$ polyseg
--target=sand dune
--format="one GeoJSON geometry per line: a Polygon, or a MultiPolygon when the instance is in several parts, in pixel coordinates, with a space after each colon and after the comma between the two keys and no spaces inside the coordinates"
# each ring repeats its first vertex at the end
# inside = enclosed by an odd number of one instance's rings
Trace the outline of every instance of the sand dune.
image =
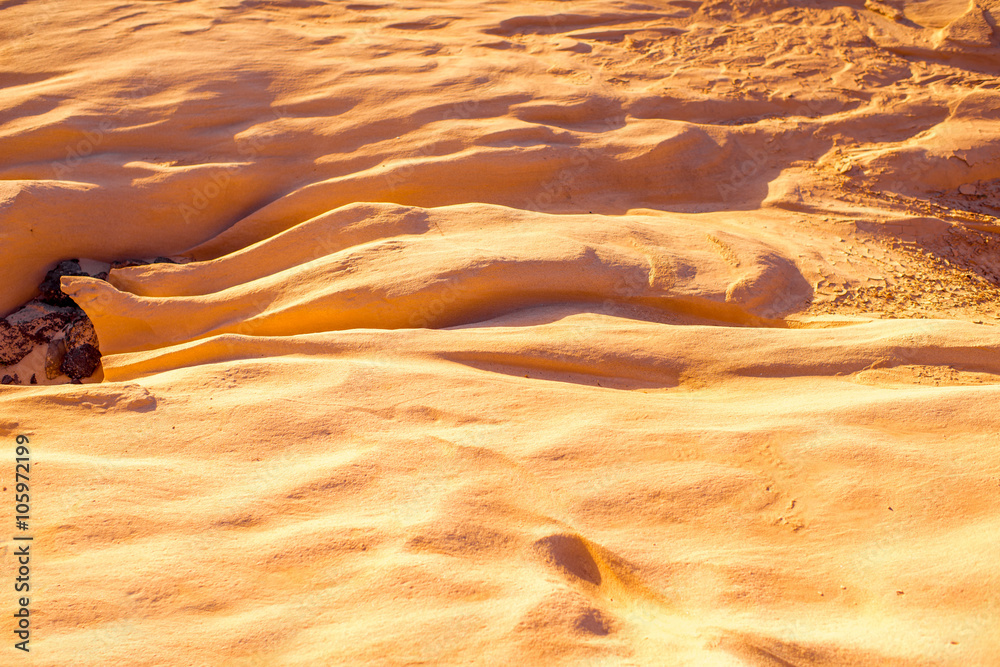
{"type": "MultiPolygon", "coordinates": [[[[85,383],[0,386],[0,427],[11,449],[2,485],[13,490],[15,435],[28,436],[31,450],[31,653],[0,646],[0,664],[73,665],[598,664],[653,665],[999,665],[1000,416],[1000,253],[1000,4],[994,0],[535,2],[344,3],[313,0],[142,2],[0,0],[0,315],[0,345],[22,345],[18,380],[47,362],[41,337],[14,340],[30,313],[48,313],[48,334],[79,316],[30,301],[56,262],[75,257],[93,269],[61,277],[61,288],[85,313],[99,341],[102,369],[85,383]]],[[[2,560],[12,583],[16,542],[9,539],[2,560]]]]}

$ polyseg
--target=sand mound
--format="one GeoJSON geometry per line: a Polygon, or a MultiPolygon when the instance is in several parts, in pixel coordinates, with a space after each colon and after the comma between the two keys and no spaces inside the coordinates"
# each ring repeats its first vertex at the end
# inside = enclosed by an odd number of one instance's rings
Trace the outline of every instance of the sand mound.
{"type": "Polygon", "coordinates": [[[1000,665],[995,556],[1000,483],[995,404],[1000,395],[1000,199],[1000,4],[994,0],[765,0],[393,5],[312,0],[146,3],[0,0],[0,239],[0,347],[22,384],[0,385],[0,429],[31,439],[32,665],[618,664],[735,665],[1000,665]],[[56,340],[99,341],[102,370],[87,385],[31,386],[25,368],[44,368],[48,347],[16,327],[37,319],[56,340]],[[107,270],[68,272],[47,289],[72,301],[22,312],[54,266],[75,257],[107,270]],[[174,258],[178,263],[113,264],[132,258],[174,258]]]}

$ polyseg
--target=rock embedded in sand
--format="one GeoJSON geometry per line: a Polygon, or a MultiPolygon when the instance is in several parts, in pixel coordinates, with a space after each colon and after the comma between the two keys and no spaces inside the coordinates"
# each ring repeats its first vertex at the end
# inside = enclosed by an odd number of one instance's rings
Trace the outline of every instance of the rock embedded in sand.
{"type": "Polygon", "coordinates": [[[46,377],[51,380],[58,378],[62,373],[61,367],[66,353],[65,340],[61,339],[49,341],[46,354],[45,367],[46,377]]]}
{"type": "Polygon", "coordinates": [[[64,329],[72,320],[72,315],[65,312],[60,312],[56,311],[20,323],[19,328],[27,337],[38,343],[46,343],[53,338],[56,334],[64,329]]]}
{"type": "Polygon", "coordinates": [[[8,366],[17,363],[30,353],[33,343],[20,327],[11,324],[5,319],[0,321],[0,365],[8,366]]]}
{"type": "Polygon", "coordinates": [[[971,183],[967,183],[959,186],[959,192],[964,195],[972,196],[978,194],[978,189],[976,185],[971,183]]]}
{"type": "Polygon", "coordinates": [[[100,363],[101,355],[98,346],[98,339],[91,321],[86,317],[81,317],[68,328],[64,340],[65,351],[60,366],[61,372],[76,381],[89,377],[95,372],[100,363]]]}
{"type": "Polygon", "coordinates": [[[89,377],[94,374],[100,363],[101,353],[97,348],[89,344],[84,344],[66,351],[61,364],[61,372],[76,381],[89,377]]]}
{"type": "MultiPolygon", "coordinates": [[[[65,375],[75,382],[88,377],[100,366],[101,353],[98,339],[93,324],[76,302],[62,291],[61,278],[65,276],[90,276],[106,281],[110,267],[140,266],[155,263],[178,263],[167,257],[158,257],[153,260],[122,260],[112,264],[86,259],[69,259],[60,261],[48,272],[39,287],[39,295],[0,321],[0,367],[17,364],[30,355],[36,345],[45,348],[44,363],[45,376],[51,381],[65,375]]],[[[20,369],[31,374],[33,384],[37,384],[36,368],[20,369]]],[[[13,378],[19,384],[16,373],[13,378]]]]}
{"type": "Polygon", "coordinates": [[[87,272],[83,271],[77,259],[60,261],[57,266],[48,272],[40,287],[40,301],[51,305],[63,307],[76,307],[75,302],[62,292],[60,283],[62,276],[89,276],[87,272]]]}
{"type": "Polygon", "coordinates": [[[88,317],[82,317],[75,321],[68,330],[65,337],[67,350],[71,351],[78,347],[89,345],[95,348],[99,347],[98,339],[92,323],[88,317]]]}
{"type": "Polygon", "coordinates": [[[151,264],[178,264],[178,261],[164,256],[159,256],[152,259],[138,259],[134,258],[121,260],[115,260],[110,263],[110,270],[133,267],[140,266],[145,266],[151,264]]]}
{"type": "Polygon", "coordinates": [[[147,265],[149,263],[143,260],[131,259],[126,260],[115,260],[110,263],[110,267],[112,270],[116,269],[147,265]]]}

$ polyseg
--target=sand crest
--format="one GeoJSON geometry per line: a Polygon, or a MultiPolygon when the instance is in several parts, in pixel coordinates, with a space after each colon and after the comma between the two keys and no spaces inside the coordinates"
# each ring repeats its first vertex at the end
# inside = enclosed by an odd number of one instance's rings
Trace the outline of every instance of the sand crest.
{"type": "MultiPolygon", "coordinates": [[[[16,435],[31,441],[31,654],[0,645],[0,664],[89,665],[623,664],[628,665],[1000,665],[1000,585],[996,563],[1000,522],[1000,336],[1000,39],[997,0],[705,1],[390,4],[289,0],[142,2],[0,0],[0,312],[13,320],[57,263],[75,257],[107,271],[64,275],[58,285],[87,315],[67,336],[99,343],[102,370],[84,384],[0,385],[0,433],[10,446],[2,484],[12,493],[16,435]]],[[[2,374],[46,366],[39,341],[2,374]]],[[[7,541],[4,587],[13,580],[15,541],[7,541]]],[[[7,324],[0,345],[25,344],[7,324]]],[[[15,502],[2,515],[15,527],[15,502]]]]}

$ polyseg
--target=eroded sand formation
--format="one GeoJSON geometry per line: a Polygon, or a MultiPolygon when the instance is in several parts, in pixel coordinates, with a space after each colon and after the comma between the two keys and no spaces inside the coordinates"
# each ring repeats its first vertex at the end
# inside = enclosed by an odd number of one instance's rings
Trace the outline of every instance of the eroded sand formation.
{"type": "Polygon", "coordinates": [[[0,429],[32,438],[36,495],[33,665],[618,664],[735,665],[1000,665],[1000,583],[996,563],[1000,518],[1000,248],[1000,4],[996,0],[535,2],[334,3],[317,0],[134,3],[0,0],[0,249],[0,344],[25,355],[2,372],[21,382],[0,387],[0,429]],[[58,339],[99,344],[102,369],[84,385],[30,386],[58,339]],[[51,269],[70,257],[92,261],[57,281],[70,302],[29,305],[51,269]],[[115,267],[120,258],[164,256],[180,260],[115,267]]]}
{"type": "Polygon", "coordinates": [[[100,345],[92,323],[86,313],[61,288],[62,277],[89,277],[107,281],[109,270],[156,263],[174,263],[172,259],[160,257],[153,260],[129,260],[106,263],[89,260],[72,259],[61,261],[46,274],[35,298],[0,321],[0,384],[62,384],[69,382],[78,384],[88,381],[100,381],[100,345]]]}

